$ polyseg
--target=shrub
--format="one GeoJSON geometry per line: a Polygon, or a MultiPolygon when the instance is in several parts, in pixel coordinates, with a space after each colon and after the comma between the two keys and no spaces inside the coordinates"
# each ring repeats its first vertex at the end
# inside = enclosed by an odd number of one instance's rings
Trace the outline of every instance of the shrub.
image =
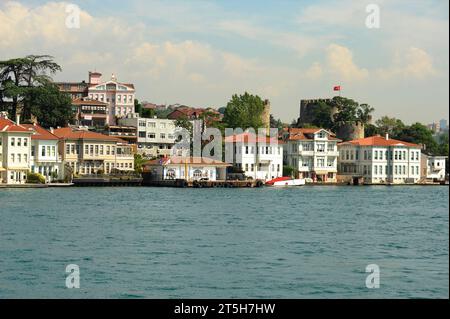
{"type": "Polygon", "coordinates": [[[45,177],[38,173],[27,173],[27,183],[34,184],[45,184],[45,177]]]}

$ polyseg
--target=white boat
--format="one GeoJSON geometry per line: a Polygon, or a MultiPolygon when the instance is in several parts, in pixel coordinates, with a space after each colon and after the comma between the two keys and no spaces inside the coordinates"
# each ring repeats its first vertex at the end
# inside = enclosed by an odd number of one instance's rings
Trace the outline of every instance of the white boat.
{"type": "Polygon", "coordinates": [[[290,177],[279,177],[281,178],[276,178],[272,180],[266,182],[266,185],[269,186],[279,186],[277,187],[283,186],[281,187],[290,186],[302,186],[306,184],[306,180],[304,179],[294,179],[290,177]]]}

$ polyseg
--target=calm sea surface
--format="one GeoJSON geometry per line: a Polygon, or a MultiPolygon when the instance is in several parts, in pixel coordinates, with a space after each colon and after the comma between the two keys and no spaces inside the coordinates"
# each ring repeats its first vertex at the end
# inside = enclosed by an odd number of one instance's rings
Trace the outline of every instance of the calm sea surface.
{"type": "Polygon", "coordinates": [[[0,189],[0,298],[249,298],[449,298],[449,187],[303,187],[303,188],[222,189],[119,188],[15,189],[0,189]],[[65,266],[76,263],[80,268],[81,288],[68,290],[65,286],[65,266]],[[367,289],[365,268],[368,264],[378,264],[381,272],[380,289],[367,289]]]}

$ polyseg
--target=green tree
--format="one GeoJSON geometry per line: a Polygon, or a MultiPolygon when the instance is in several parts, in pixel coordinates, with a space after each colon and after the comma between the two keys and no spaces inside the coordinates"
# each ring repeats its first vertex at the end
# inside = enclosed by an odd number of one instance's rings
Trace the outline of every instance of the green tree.
{"type": "Polygon", "coordinates": [[[223,120],[229,128],[243,128],[241,129],[253,128],[256,130],[264,125],[261,117],[264,110],[264,105],[263,101],[259,96],[250,94],[246,92],[242,95],[233,95],[231,100],[228,103],[225,111],[223,120]]]}
{"type": "Polygon", "coordinates": [[[354,100],[342,97],[334,97],[332,101],[332,105],[337,108],[338,112],[334,116],[334,127],[337,128],[356,123],[358,120],[358,114],[359,104],[354,100]]]}
{"type": "Polygon", "coordinates": [[[311,124],[316,127],[322,128],[330,130],[333,129],[334,123],[333,124],[332,113],[332,106],[328,104],[323,101],[320,101],[314,110],[314,119],[312,123],[311,124]]]}
{"type": "Polygon", "coordinates": [[[371,124],[367,124],[366,126],[365,124],[365,136],[367,137],[374,136],[378,134],[380,134],[379,129],[376,125],[371,124]]]}
{"type": "Polygon", "coordinates": [[[71,99],[67,94],[61,93],[58,87],[52,83],[49,82],[40,86],[30,88],[26,93],[23,100],[30,104],[29,114],[33,114],[37,119],[41,126],[49,128],[50,127],[62,127],[67,126],[69,122],[73,119],[72,103],[71,99]]]}
{"type": "Polygon", "coordinates": [[[447,133],[443,133],[439,136],[438,141],[439,144],[438,149],[438,155],[445,156],[449,156],[449,136],[448,131],[447,133]]]}
{"type": "Polygon", "coordinates": [[[137,174],[141,174],[143,171],[143,165],[144,165],[146,161],[147,160],[143,158],[142,155],[138,154],[135,154],[134,157],[134,163],[135,171],[137,174]]]}
{"type": "Polygon", "coordinates": [[[137,113],[141,115],[142,113],[142,105],[137,98],[136,100],[135,98],[134,103],[135,113],[137,113]]]}
{"type": "Polygon", "coordinates": [[[369,124],[372,118],[372,114],[375,110],[374,108],[367,104],[361,104],[357,109],[356,114],[357,112],[357,120],[361,123],[365,125],[369,124]]]}
{"type": "Polygon", "coordinates": [[[434,138],[432,132],[429,128],[424,125],[420,123],[415,123],[410,126],[405,127],[397,138],[400,140],[417,144],[421,144],[426,146],[425,152],[429,154],[438,154],[439,148],[438,144],[434,138]]]}
{"type": "Polygon", "coordinates": [[[298,177],[298,170],[291,166],[283,166],[283,176],[288,177],[292,177],[294,178],[298,177]]]}
{"type": "Polygon", "coordinates": [[[34,101],[26,98],[35,87],[47,85],[52,80],[49,74],[53,74],[61,70],[61,67],[53,61],[53,57],[48,55],[29,55],[23,58],[16,58],[4,61],[0,61],[0,107],[4,110],[8,110],[13,119],[20,110],[24,119],[30,119],[32,114],[32,109],[34,105],[34,101]]]}
{"type": "Polygon", "coordinates": [[[376,126],[378,131],[378,134],[383,135],[389,134],[392,138],[399,138],[402,132],[405,128],[406,127],[404,123],[400,120],[395,118],[391,118],[387,116],[383,116],[382,118],[378,119],[375,123],[376,126]]]}

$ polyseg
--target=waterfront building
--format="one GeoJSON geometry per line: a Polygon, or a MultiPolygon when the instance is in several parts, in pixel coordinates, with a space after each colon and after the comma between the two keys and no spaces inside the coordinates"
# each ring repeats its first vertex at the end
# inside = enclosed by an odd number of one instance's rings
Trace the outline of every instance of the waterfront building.
{"type": "Polygon", "coordinates": [[[16,122],[14,122],[8,118],[5,112],[0,113],[0,184],[22,184],[26,183],[26,176],[30,166],[31,139],[32,133],[27,128],[20,124],[20,118],[18,115],[16,122]]]}
{"type": "Polygon", "coordinates": [[[60,155],[58,146],[59,142],[59,138],[47,130],[36,124],[23,124],[23,126],[32,132],[31,139],[30,161],[29,163],[31,173],[38,173],[45,177],[47,183],[55,180],[62,179],[62,159],[60,155]]]}
{"type": "Polygon", "coordinates": [[[446,161],[448,160],[448,156],[427,156],[427,179],[435,181],[445,181],[446,177],[446,161]]]}
{"type": "Polygon", "coordinates": [[[119,120],[120,125],[135,127],[137,128],[137,152],[149,158],[169,156],[172,155],[172,150],[176,141],[176,131],[175,120],[154,118],[141,118],[137,113],[133,113],[126,116],[126,117],[119,120]]]}
{"type": "Polygon", "coordinates": [[[294,168],[298,173],[297,178],[303,178],[310,179],[315,182],[334,183],[337,181],[337,163],[339,155],[337,145],[341,140],[337,139],[333,133],[324,129],[316,128],[288,128],[282,133],[282,137],[285,142],[284,146],[285,160],[285,164],[294,168]]]}
{"type": "Polygon", "coordinates": [[[243,171],[246,176],[253,179],[269,180],[283,176],[283,148],[282,143],[278,139],[264,136],[260,136],[254,133],[244,132],[244,133],[226,137],[224,142],[233,144],[234,161],[233,162],[234,166],[243,171]]]}
{"type": "Polygon", "coordinates": [[[343,181],[346,181],[357,184],[360,180],[367,184],[407,184],[419,183],[421,176],[420,168],[421,166],[421,145],[406,142],[398,140],[392,139],[387,135],[384,137],[379,135],[350,141],[339,144],[339,174],[343,181]]]}
{"type": "Polygon", "coordinates": [[[105,174],[109,174],[120,171],[123,172],[129,172],[134,171],[134,154],[133,147],[123,140],[118,138],[90,131],[67,127],[54,130],[53,134],[60,138],[59,151],[62,157],[65,173],[72,173],[76,175],[105,174]]]}
{"type": "Polygon", "coordinates": [[[211,181],[226,180],[226,175],[227,167],[231,166],[230,164],[203,157],[166,157],[164,158],[151,160],[145,163],[143,169],[144,173],[150,174],[150,180],[155,181],[170,180],[183,179],[188,181],[199,180],[207,180],[211,181]]]}
{"type": "Polygon", "coordinates": [[[118,118],[121,118],[130,113],[134,113],[135,88],[133,83],[119,83],[114,73],[109,81],[102,81],[102,74],[98,72],[89,72],[89,80],[87,84],[85,81],[79,82],[58,82],[56,83],[61,91],[71,95],[72,99],[81,99],[87,97],[91,100],[103,102],[107,104],[106,123],[110,125],[115,125],[118,118]]]}

